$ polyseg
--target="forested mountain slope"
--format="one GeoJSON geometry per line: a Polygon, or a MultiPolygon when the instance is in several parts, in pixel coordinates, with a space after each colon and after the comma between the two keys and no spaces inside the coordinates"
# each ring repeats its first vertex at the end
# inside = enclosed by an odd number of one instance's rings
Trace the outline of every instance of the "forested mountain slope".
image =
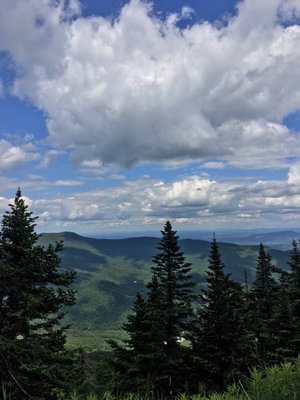
{"type": "MultiPolygon", "coordinates": [[[[151,237],[142,237],[123,239],[97,239],[84,237],[71,232],[61,233],[44,233],[39,240],[42,245],[62,240],[65,248],[61,255],[63,269],[74,269],[77,273],[74,286],[77,292],[77,304],[71,308],[68,319],[72,324],[70,344],[83,345],[95,350],[95,346],[102,346],[105,340],[112,337],[117,337],[121,334],[120,327],[132,305],[137,290],[145,291],[144,285],[149,280],[152,258],[156,253],[156,249],[159,239],[151,237]]],[[[236,280],[243,281],[245,272],[247,269],[249,282],[253,279],[258,251],[258,246],[244,246],[227,243],[219,243],[220,252],[227,271],[236,280]]],[[[184,239],[179,242],[188,262],[192,263],[192,268],[194,279],[198,284],[199,290],[205,281],[205,271],[207,267],[207,258],[209,253],[210,243],[202,240],[184,239]]],[[[284,251],[269,249],[274,263],[285,269],[289,257],[289,251],[284,251]]]]}

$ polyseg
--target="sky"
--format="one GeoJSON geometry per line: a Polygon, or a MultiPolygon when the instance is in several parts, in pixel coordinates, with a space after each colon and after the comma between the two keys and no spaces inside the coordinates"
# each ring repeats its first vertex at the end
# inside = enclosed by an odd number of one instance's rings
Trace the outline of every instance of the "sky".
{"type": "Polygon", "coordinates": [[[153,0],[0,0],[0,213],[5,213],[19,186],[31,211],[39,216],[37,230],[43,232],[73,231],[83,234],[114,232],[154,231],[161,229],[166,219],[170,219],[177,230],[207,230],[273,228],[297,229],[300,224],[300,0],[153,0]]]}

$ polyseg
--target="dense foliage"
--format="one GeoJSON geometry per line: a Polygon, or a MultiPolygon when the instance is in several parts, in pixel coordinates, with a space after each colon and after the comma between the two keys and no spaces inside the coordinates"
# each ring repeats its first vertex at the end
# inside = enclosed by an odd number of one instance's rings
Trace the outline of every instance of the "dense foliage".
{"type": "MultiPolygon", "coordinates": [[[[73,348],[83,347],[87,352],[104,351],[110,351],[106,340],[126,338],[121,324],[127,317],[133,305],[136,292],[139,291],[145,298],[146,290],[146,285],[151,279],[151,268],[153,264],[153,255],[156,254],[159,238],[149,237],[141,237],[126,239],[95,239],[81,236],[71,232],[61,232],[59,233],[47,234],[43,233],[39,238],[38,243],[46,247],[51,243],[63,241],[64,249],[60,254],[62,262],[62,268],[68,270],[72,268],[76,269],[76,277],[72,286],[76,291],[76,304],[71,307],[66,317],[66,322],[72,324],[68,333],[67,345],[73,348]]],[[[258,252],[257,246],[237,245],[230,243],[219,242],[219,249],[225,268],[225,272],[230,274],[231,279],[240,282],[244,282],[244,272],[247,267],[247,278],[249,283],[253,282],[255,276],[256,260],[258,252]]],[[[210,243],[196,239],[180,239],[178,243],[188,262],[192,265],[193,280],[198,283],[195,289],[199,294],[201,288],[205,287],[207,264],[207,259],[210,249],[210,243]]],[[[286,268],[289,257],[289,251],[269,249],[275,264],[286,268]]]]}
{"type": "Polygon", "coordinates": [[[291,365],[300,352],[300,257],[299,242],[293,241],[287,271],[277,267],[262,243],[259,248],[254,281],[249,285],[246,271],[243,285],[227,274],[216,238],[212,240],[208,258],[205,289],[196,294],[197,279],[179,246],[179,239],[170,222],[166,221],[152,264],[150,281],[136,295],[132,310],[123,326],[126,337],[121,343],[110,339],[111,353],[96,357],[80,349],[77,356],[66,351],[65,344],[67,326],[63,322],[66,307],[75,303],[74,291],[70,287],[75,273],[60,269],[61,243],[44,247],[39,244],[35,228],[36,217],[32,215],[18,190],[9,211],[3,216],[0,234],[0,379],[3,399],[62,399],[67,397],[71,399],[124,398],[130,393],[132,398],[180,398],[208,399],[257,400],[299,398],[299,361],[291,365]],[[76,389],[72,396],[69,389],[76,389]],[[224,391],[222,395],[211,393],[224,391]]]}
{"type": "Polygon", "coordinates": [[[190,330],[193,313],[192,303],[195,298],[194,289],[195,285],[190,276],[191,266],[185,262],[185,258],[178,245],[178,237],[172,227],[171,223],[167,221],[162,232],[162,237],[158,247],[158,254],[153,258],[152,277],[148,285],[148,295],[145,301],[138,292],[133,308],[133,311],[124,327],[129,337],[125,342],[126,347],[119,346],[115,342],[111,342],[114,353],[112,364],[119,377],[119,381],[124,382],[121,390],[125,389],[132,391],[147,392],[172,396],[185,388],[188,381],[186,371],[188,349],[180,343],[190,336],[190,330]]]}
{"type": "MultiPolygon", "coordinates": [[[[178,396],[178,400],[300,400],[300,357],[292,363],[285,363],[266,368],[260,371],[253,369],[248,377],[236,384],[229,386],[226,391],[220,393],[188,395],[184,393],[178,396]]],[[[117,396],[108,391],[100,395],[93,394],[81,395],[75,391],[68,396],[60,398],[63,400],[149,400],[149,397],[131,393],[124,396],[117,396]]],[[[3,400],[12,400],[8,395],[3,400]]]]}
{"type": "Polygon", "coordinates": [[[240,284],[231,280],[225,273],[215,236],[211,244],[211,250],[208,262],[207,281],[207,287],[201,294],[202,304],[198,309],[196,319],[193,326],[194,330],[192,338],[192,350],[194,355],[195,367],[198,376],[202,376],[209,387],[214,388],[223,389],[226,383],[230,382],[233,374],[240,370],[242,362],[241,360],[243,331],[242,320],[242,308],[243,296],[242,289],[240,284]]]}
{"type": "Polygon", "coordinates": [[[259,247],[255,280],[251,286],[246,281],[243,286],[225,273],[225,267],[222,262],[216,238],[213,238],[208,262],[206,287],[200,295],[200,305],[192,311],[191,305],[195,295],[193,290],[195,285],[190,277],[190,266],[184,263],[184,255],[180,252],[180,259],[176,258],[170,249],[176,248],[178,253],[177,238],[168,221],[163,232],[158,255],[154,257],[153,277],[148,286],[148,295],[144,300],[139,293],[127,324],[123,326],[129,338],[123,345],[113,344],[112,370],[118,373],[119,381],[132,382],[124,391],[172,397],[181,392],[198,393],[200,389],[207,391],[223,390],[228,385],[237,382],[253,368],[260,369],[295,358],[299,353],[300,332],[299,328],[300,272],[300,255],[297,242],[293,242],[290,263],[290,271],[286,272],[273,264],[271,256],[261,243],[259,247]],[[175,288],[182,294],[170,306],[167,302],[175,293],[175,288]],[[126,358],[130,367],[120,370],[126,358]],[[176,271],[182,267],[183,274],[172,273],[174,267],[176,271]],[[181,314],[175,314],[177,309],[185,311],[181,314]],[[178,315],[182,315],[182,319],[177,319],[178,315]],[[169,377],[169,386],[165,384],[169,377]],[[141,366],[141,359],[146,369],[141,366]],[[138,376],[139,384],[135,383],[138,376]],[[139,342],[134,341],[138,336],[139,342]],[[134,354],[134,358],[127,357],[134,354]]]}
{"type": "Polygon", "coordinates": [[[58,388],[64,388],[67,380],[68,368],[66,368],[71,361],[64,349],[66,327],[61,323],[65,313],[62,307],[72,305],[75,301],[73,289],[68,288],[73,281],[74,273],[60,270],[60,259],[58,254],[62,249],[61,243],[45,248],[37,244],[38,236],[35,232],[35,225],[36,217],[33,217],[18,190],[13,204],[10,204],[10,209],[3,217],[0,235],[0,380],[6,383],[10,390],[14,399],[51,399],[58,388]]]}

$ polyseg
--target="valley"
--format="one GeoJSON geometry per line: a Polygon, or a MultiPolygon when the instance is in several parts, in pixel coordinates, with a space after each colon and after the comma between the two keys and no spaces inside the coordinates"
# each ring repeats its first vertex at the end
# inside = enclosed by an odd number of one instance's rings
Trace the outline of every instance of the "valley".
{"type": "MultiPolygon", "coordinates": [[[[40,236],[39,243],[45,245],[63,240],[65,250],[61,253],[62,267],[69,270],[74,269],[77,274],[73,285],[76,291],[77,303],[69,310],[66,320],[71,326],[68,335],[68,345],[73,348],[83,347],[89,351],[110,350],[105,340],[112,339],[119,339],[123,337],[122,324],[131,308],[137,290],[145,294],[145,286],[151,275],[152,258],[156,253],[156,249],[159,239],[154,237],[136,237],[124,239],[99,239],[84,237],[72,232],[64,232],[60,233],[45,233],[40,236]]],[[[219,242],[221,256],[227,272],[236,280],[243,282],[246,270],[249,282],[253,280],[259,243],[255,245],[240,245],[229,243],[219,242]]],[[[181,249],[185,254],[186,260],[192,264],[193,277],[197,284],[197,292],[201,290],[206,280],[207,258],[209,254],[210,242],[197,239],[183,239],[179,241],[181,249]]],[[[285,269],[289,257],[289,251],[285,251],[269,248],[274,264],[285,269]]],[[[264,239],[262,234],[259,239],[264,239]]]]}

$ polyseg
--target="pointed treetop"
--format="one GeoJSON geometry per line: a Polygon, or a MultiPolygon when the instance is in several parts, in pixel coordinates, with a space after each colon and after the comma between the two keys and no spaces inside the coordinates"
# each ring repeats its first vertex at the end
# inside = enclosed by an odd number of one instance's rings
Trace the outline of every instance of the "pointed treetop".
{"type": "Polygon", "coordinates": [[[14,201],[14,205],[21,204],[25,206],[26,206],[23,197],[22,199],[22,195],[20,187],[18,187],[15,197],[14,201]]]}
{"type": "Polygon", "coordinates": [[[169,232],[173,232],[175,234],[178,232],[174,231],[171,223],[169,219],[167,219],[165,224],[164,227],[163,231],[160,232],[164,233],[169,232]]]}

